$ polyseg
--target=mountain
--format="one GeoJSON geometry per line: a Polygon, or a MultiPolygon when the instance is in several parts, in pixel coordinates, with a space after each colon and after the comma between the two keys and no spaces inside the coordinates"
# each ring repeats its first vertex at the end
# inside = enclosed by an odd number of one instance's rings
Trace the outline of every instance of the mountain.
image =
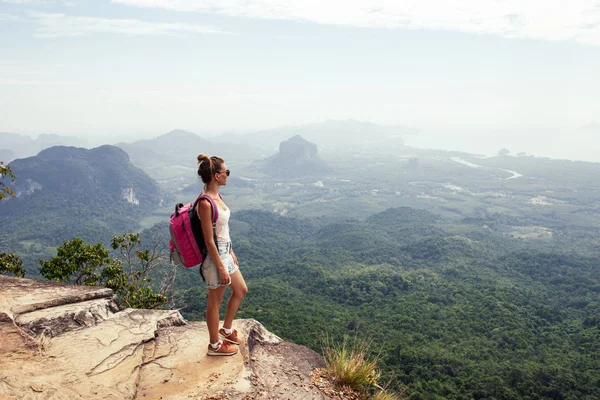
{"type": "Polygon", "coordinates": [[[2,161],[6,163],[8,163],[14,159],[18,157],[16,157],[16,152],[10,149],[0,149],[0,161],[2,161]]]}
{"type": "Polygon", "coordinates": [[[306,140],[300,136],[296,135],[287,140],[280,143],[279,152],[265,160],[254,163],[267,174],[278,176],[311,176],[327,172],[331,170],[321,159],[318,155],[317,145],[306,140]]]}
{"type": "Polygon", "coordinates": [[[401,136],[417,134],[416,129],[403,126],[391,127],[378,125],[374,123],[351,120],[340,121],[336,120],[329,120],[324,122],[308,124],[300,126],[292,126],[260,131],[254,133],[227,137],[230,140],[236,143],[245,143],[259,145],[265,148],[276,148],[281,141],[293,136],[299,135],[323,148],[331,148],[336,149],[367,145],[371,146],[383,143],[398,145],[404,145],[401,136]]]}
{"type": "Polygon", "coordinates": [[[36,156],[12,161],[11,167],[17,178],[10,186],[17,196],[0,203],[0,218],[2,225],[0,243],[17,243],[27,240],[40,241],[49,244],[58,244],[79,235],[87,240],[108,240],[112,235],[137,228],[141,216],[159,206],[162,200],[158,185],[141,170],[130,163],[128,154],[117,147],[106,145],[89,150],[81,148],[58,146],[44,150],[36,156]]]}
{"type": "Polygon", "coordinates": [[[0,142],[2,146],[0,150],[0,159],[6,163],[12,161],[13,159],[33,156],[42,150],[53,146],[64,145],[86,147],[86,141],[74,137],[51,134],[40,134],[35,140],[30,136],[4,132],[0,134],[0,142]]]}
{"type": "Polygon", "coordinates": [[[193,133],[182,130],[174,130],[155,138],[139,140],[132,143],[117,143],[116,146],[121,148],[129,154],[132,163],[139,166],[161,162],[193,163],[197,156],[201,152],[212,155],[215,150],[215,146],[207,140],[193,133]]]}
{"type": "MultiPolygon", "coordinates": [[[[126,151],[129,155],[133,164],[149,172],[154,176],[162,175],[155,170],[177,165],[181,165],[196,168],[196,158],[201,152],[210,156],[215,155],[228,159],[233,156],[236,160],[250,152],[252,147],[228,143],[214,143],[201,137],[194,133],[177,129],[160,136],[150,139],[139,140],[132,143],[117,142],[116,146],[126,151]]],[[[253,158],[259,153],[255,152],[253,158]]]]}

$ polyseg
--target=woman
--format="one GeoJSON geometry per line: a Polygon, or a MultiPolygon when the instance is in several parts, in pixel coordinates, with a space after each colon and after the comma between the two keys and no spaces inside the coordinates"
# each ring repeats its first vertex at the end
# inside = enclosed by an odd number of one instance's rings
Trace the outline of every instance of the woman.
{"type": "Polygon", "coordinates": [[[207,354],[213,356],[226,356],[236,354],[240,343],[237,331],[232,328],[233,319],[240,305],[248,290],[243,277],[239,269],[239,264],[236,256],[232,249],[228,223],[230,215],[230,210],[225,204],[219,194],[219,188],[227,184],[227,180],[230,172],[226,167],[224,160],[215,156],[210,157],[201,153],[198,157],[198,173],[205,185],[203,193],[211,197],[218,208],[218,218],[216,224],[216,233],[217,243],[214,241],[211,204],[208,200],[200,201],[197,206],[208,254],[201,266],[209,291],[206,317],[210,340],[207,354]],[[231,286],[232,294],[229,300],[223,327],[219,330],[219,309],[227,286],[231,286]]]}

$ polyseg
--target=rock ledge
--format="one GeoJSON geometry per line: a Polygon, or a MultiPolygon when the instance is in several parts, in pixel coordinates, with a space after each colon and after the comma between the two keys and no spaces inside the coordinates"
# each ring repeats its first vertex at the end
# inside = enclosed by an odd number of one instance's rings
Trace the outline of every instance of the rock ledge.
{"type": "Polygon", "coordinates": [[[234,321],[234,326],[244,339],[238,354],[230,357],[207,357],[208,335],[205,322],[186,322],[177,311],[121,309],[111,290],[97,287],[71,286],[0,276],[0,399],[26,398],[31,399],[320,399],[328,399],[310,382],[309,373],[315,368],[324,366],[319,355],[305,347],[285,342],[265,329],[259,322],[251,319],[234,321]]]}

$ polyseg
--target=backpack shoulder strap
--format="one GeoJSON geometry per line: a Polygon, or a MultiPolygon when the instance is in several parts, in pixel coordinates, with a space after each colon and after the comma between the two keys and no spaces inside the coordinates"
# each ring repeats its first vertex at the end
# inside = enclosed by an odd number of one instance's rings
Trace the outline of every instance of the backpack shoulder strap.
{"type": "Polygon", "coordinates": [[[218,216],[218,208],[211,197],[202,193],[203,194],[200,194],[196,201],[194,203],[194,207],[196,207],[198,203],[202,200],[208,200],[211,206],[212,212],[212,220],[213,224],[217,222],[218,216]]]}
{"type": "MultiPolygon", "coordinates": [[[[218,240],[217,233],[216,222],[218,218],[218,208],[211,197],[202,193],[201,193],[198,198],[194,204],[194,209],[198,202],[202,200],[206,200],[210,203],[212,211],[212,221],[213,235],[213,239],[216,246],[218,240]]],[[[200,273],[204,280],[204,276],[202,272],[202,268],[200,268],[200,273]]]]}

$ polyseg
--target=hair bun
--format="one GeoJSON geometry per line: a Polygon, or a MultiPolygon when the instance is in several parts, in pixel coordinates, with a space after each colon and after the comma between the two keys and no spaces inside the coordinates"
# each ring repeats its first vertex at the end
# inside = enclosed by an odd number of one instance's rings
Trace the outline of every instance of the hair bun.
{"type": "Polygon", "coordinates": [[[199,164],[203,163],[202,162],[207,160],[208,158],[208,156],[202,153],[197,156],[198,165],[199,164]]]}

